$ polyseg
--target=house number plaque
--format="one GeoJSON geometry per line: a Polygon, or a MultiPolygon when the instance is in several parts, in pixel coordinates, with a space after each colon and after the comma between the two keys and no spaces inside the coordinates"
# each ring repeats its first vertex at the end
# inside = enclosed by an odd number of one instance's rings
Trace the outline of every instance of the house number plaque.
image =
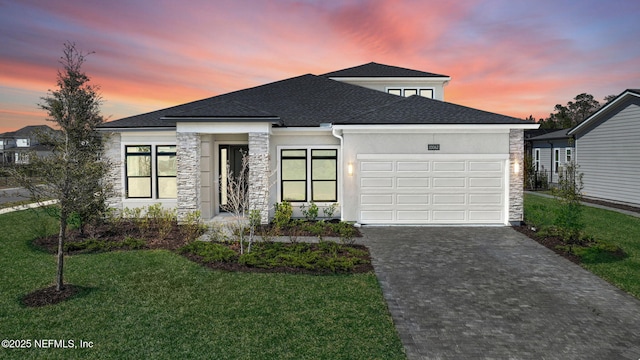
{"type": "Polygon", "coordinates": [[[440,150],[440,144],[428,144],[428,151],[436,151],[440,150]]]}

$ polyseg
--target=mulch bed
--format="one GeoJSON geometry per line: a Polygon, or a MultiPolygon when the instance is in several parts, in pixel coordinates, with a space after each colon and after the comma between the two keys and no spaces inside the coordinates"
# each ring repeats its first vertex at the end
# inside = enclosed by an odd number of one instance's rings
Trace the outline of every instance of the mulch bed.
{"type": "Polygon", "coordinates": [[[560,237],[551,236],[543,237],[538,236],[537,232],[533,231],[529,226],[525,225],[515,226],[514,225],[513,229],[527,236],[533,240],[548,248],[556,253],[573,262],[577,264],[581,263],[580,257],[572,253],[570,253],[558,248],[560,246],[566,245],[560,237]]]}
{"type": "MultiPolygon", "coordinates": [[[[324,270],[311,270],[302,268],[288,267],[278,267],[266,268],[252,267],[234,262],[227,263],[223,262],[209,263],[205,262],[200,256],[186,252],[183,256],[195,262],[212,269],[222,270],[232,272],[269,273],[307,274],[314,275],[332,275],[337,274],[328,269],[324,270]]],[[[374,270],[371,260],[369,249],[363,245],[353,244],[355,245],[344,245],[364,251],[366,255],[360,258],[366,261],[366,263],[357,265],[351,270],[343,273],[353,274],[356,273],[366,273],[374,270]]],[[[315,244],[311,244],[312,248],[315,244]]]]}
{"type": "Polygon", "coordinates": [[[28,307],[39,307],[56,304],[71,298],[82,291],[82,288],[71,284],[65,284],[61,291],[57,291],[55,285],[42,289],[37,290],[29,294],[22,298],[22,303],[28,307]]]}

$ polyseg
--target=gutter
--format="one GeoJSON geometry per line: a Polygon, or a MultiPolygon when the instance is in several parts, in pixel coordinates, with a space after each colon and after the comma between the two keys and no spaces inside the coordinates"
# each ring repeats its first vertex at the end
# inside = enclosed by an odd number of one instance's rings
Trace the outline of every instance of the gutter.
{"type": "Polygon", "coordinates": [[[340,220],[344,222],[344,204],[343,200],[344,184],[344,180],[343,171],[344,167],[343,160],[343,144],[344,140],[342,134],[342,130],[337,129],[336,127],[332,126],[332,135],[340,140],[340,164],[338,177],[342,180],[342,189],[340,189],[339,194],[338,200],[340,207],[340,220]],[[340,134],[337,134],[339,130],[340,134]]]}

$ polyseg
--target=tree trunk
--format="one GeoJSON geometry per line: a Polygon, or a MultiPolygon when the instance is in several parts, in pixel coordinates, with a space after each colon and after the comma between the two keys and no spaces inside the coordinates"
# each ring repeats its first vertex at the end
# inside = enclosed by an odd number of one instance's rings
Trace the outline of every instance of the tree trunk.
{"type": "Polygon", "coordinates": [[[57,264],[56,289],[58,291],[62,291],[63,287],[63,276],[64,256],[63,249],[66,236],[67,218],[67,214],[65,210],[61,210],[60,219],[60,224],[58,241],[57,264]]]}

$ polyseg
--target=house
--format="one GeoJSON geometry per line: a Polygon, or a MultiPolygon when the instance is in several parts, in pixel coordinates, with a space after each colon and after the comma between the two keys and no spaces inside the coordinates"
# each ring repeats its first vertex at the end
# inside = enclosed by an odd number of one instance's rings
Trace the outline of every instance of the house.
{"type": "Polygon", "coordinates": [[[574,160],[574,154],[575,150],[573,138],[567,134],[572,129],[562,129],[532,137],[525,141],[530,144],[531,150],[531,159],[535,173],[533,174],[536,178],[536,183],[544,182],[546,184],[557,184],[560,176],[567,163],[569,163],[574,160]]]}
{"type": "Polygon", "coordinates": [[[640,142],[640,89],[630,89],[625,91],[569,131],[567,135],[575,138],[575,159],[579,166],[579,171],[583,174],[584,196],[591,198],[640,206],[640,142]]]}
{"type": "Polygon", "coordinates": [[[57,131],[46,125],[34,125],[27,126],[13,132],[9,132],[0,134],[0,155],[2,164],[29,164],[29,154],[34,153],[41,157],[51,154],[51,147],[45,144],[41,144],[39,138],[39,134],[45,134],[52,135],[57,131]]]}
{"type": "Polygon", "coordinates": [[[139,207],[157,203],[177,209],[179,219],[184,219],[188,212],[198,210],[205,221],[219,215],[226,196],[224,176],[227,165],[236,174],[244,152],[248,153],[250,206],[261,211],[263,223],[273,216],[274,203],[289,201],[299,216],[301,206],[314,202],[321,208],[338,203],[340,219],[366,224],[506,224],[522,221],[523,178],[520,169],[523,162],[523,130],[538,128],[536,123],[445,102],[444,87],[451,80],[448,76],[375,63],[370,63],[321,75],[307,74],[102,124],[100,130],[110,134],[106,154],[121,166],[115,167],[110,177],[119,195],[108,201],[116,209],[139,207]]]}

